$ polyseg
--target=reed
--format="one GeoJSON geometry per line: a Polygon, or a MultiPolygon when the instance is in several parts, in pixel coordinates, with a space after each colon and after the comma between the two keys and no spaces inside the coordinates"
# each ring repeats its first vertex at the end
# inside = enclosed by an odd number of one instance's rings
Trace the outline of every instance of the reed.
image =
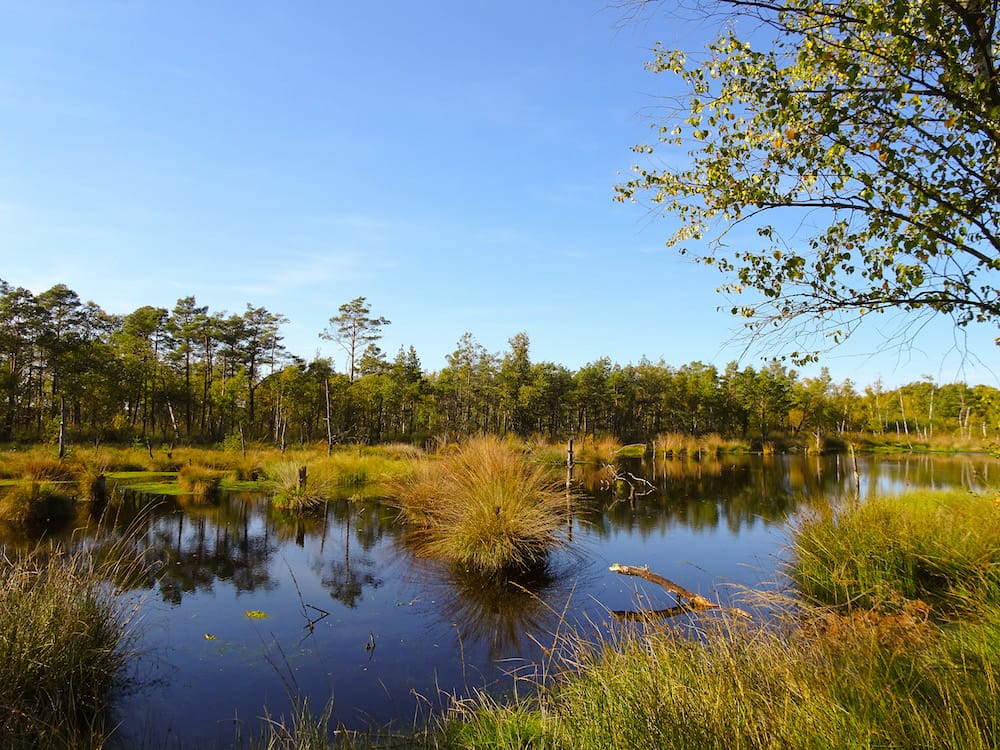
{"type": "Polygon", "coordinates": [[[15,559],[0,557],[0,734],[5,748],[99,748],[113,729],[107,710],[115,678],[128,657],[135,606],[118,597],[106,582],[128,575],[124,569],[138,567],[138,562],[110,550],[99,556],[91,551],[68,552],[60,548],[40,548],[15,559]]]}
{"type": "Polygon", "coordinates": [[[402,518],[409,528],[414,548],[419,554],[490,575],[524,572],[540,564],[550,549],[561,543],[568,510],[561,482],[549,468],[527,461],[523,454],[494,438],[484,437],[471,440],[439,460],[420,461],[412,475],[394,483],[402,518]]]}

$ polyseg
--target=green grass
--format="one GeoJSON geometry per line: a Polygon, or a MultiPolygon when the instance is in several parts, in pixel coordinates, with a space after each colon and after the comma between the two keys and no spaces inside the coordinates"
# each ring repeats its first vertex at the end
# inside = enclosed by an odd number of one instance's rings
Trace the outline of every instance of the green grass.
{"type": "Polygon", "coordinates": [[[413,475],[396,483],[395,488],[402,517],[410,530],[410,538],[417,553],[489,575],[501,575],[526,571],[540,564],[550,550],[561,542],[566,523],[567,503],[559,478],[547,467],[528,461],[524,454],[493,438],[477,438],[438,460],[426,460],[418,464],[413,475]]]}
{"type": "Polygon", "coordinates": [[[0,733],[5,748],[99,748],[112,729],[107,711],[110,692],[128,655],[132,609],[117,598],[106,580],[120,579],[133,564],[113,551],[101,557],[84,552],[70,554],[57,549],[40,549],[15,559],[0,558],[0,733]]]}
{"type": "Polygon", "coordinates": [[[788,572],[804,597],[809,601],[837,606],[896,611],[913,600],[922,600],[946,616],[1000,604],[1000,498],[956,491],[945,493],[916,493],[894,498],[878,498],[835,511],[831,509],[804,519],[797,531],[788,572]]]}

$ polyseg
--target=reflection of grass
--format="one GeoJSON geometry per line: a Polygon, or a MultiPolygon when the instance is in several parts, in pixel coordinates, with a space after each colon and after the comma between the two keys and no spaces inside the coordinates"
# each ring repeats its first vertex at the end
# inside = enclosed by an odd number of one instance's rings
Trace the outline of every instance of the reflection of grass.
{"type": "Polygon", "coordinates": [[[444,614],[458,625],[464,638],[489,644],[491,657],[502,658],[512,653],[521,653],[524,639],[531,633],[541,632],[544,624],[553,613],[548,602],[554,580],[547,570],[541,569],[519,577],[515,580],[465,571],[454,571],[448,581],[448,591],[440,598],[444,614]]]}
{"type": "Polygon", "coordinates": [[[26,526],[39,526],[62,523],[72,518],[75,510],[75,501],[50,482],[22,482],[5,492],[0,498],[0,519],[15,524],[26,526]]]}
{"type": "Polygon", "coordinates": [[[546,556],[548,550],[558,543],[565,524],[567,510],[565,496],[547,468],[528,463],[522,454],[493,438],[478,438],[437,461],[420,463],[414,475],[398,484],[398,500],[403,518],[412,530],[416,548],[421,554],[489,574],[530,569],[546,556]]]}

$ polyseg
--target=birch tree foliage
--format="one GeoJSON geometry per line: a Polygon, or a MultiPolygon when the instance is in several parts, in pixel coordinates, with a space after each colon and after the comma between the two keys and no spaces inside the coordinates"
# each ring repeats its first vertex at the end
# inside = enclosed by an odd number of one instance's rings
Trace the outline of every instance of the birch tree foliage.
{"type": "MultiPolygon", "coordinates": [[[[997,0],[719,0],[713,5],[729,11],[730,23],[695,61],[682,51],[657,46],[649,70],[677,77],[684,92],[671,116],[654,123],[656,138],[633,149],[643,160],[629,180],[615,187],[618,201],[643,201],[680,221],[667,243],[724,272],[726,279],[720,290],[735,301],[731,312],[744,318],[752,336],[779,331],[822,348],[843,341],[868,314],[901,311],[950,315],[956,324],[1000,323],[1000,234],[997,227],[1000,208],[1000,79],[997,72],[997,0]]],[[[792,353],[796,362],[814,360],[819,349],[792,353]]]]}

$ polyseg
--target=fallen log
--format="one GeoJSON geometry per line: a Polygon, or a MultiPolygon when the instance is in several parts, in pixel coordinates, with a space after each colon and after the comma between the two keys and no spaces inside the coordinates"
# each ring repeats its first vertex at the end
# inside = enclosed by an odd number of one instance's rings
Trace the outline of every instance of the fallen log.
{"type": "MultiPolygon", "coordinates": [[[[648,566],[634,566],[615,563],[608,568],[611,572],[638,577],[656,584],[677,597],[688,600],[689,604],[680,603],[678,607],[663,610],[671,616],[687,611],[710,609],[720,609],[730,614],[751,620],[751,615],[746,611],[736,608],[723,608],[718,604],[696,593],[691,591],[656,573],[649,570],[648,566]]],[[[616,617],[625,613],[615,613],[616,617]]]]}

